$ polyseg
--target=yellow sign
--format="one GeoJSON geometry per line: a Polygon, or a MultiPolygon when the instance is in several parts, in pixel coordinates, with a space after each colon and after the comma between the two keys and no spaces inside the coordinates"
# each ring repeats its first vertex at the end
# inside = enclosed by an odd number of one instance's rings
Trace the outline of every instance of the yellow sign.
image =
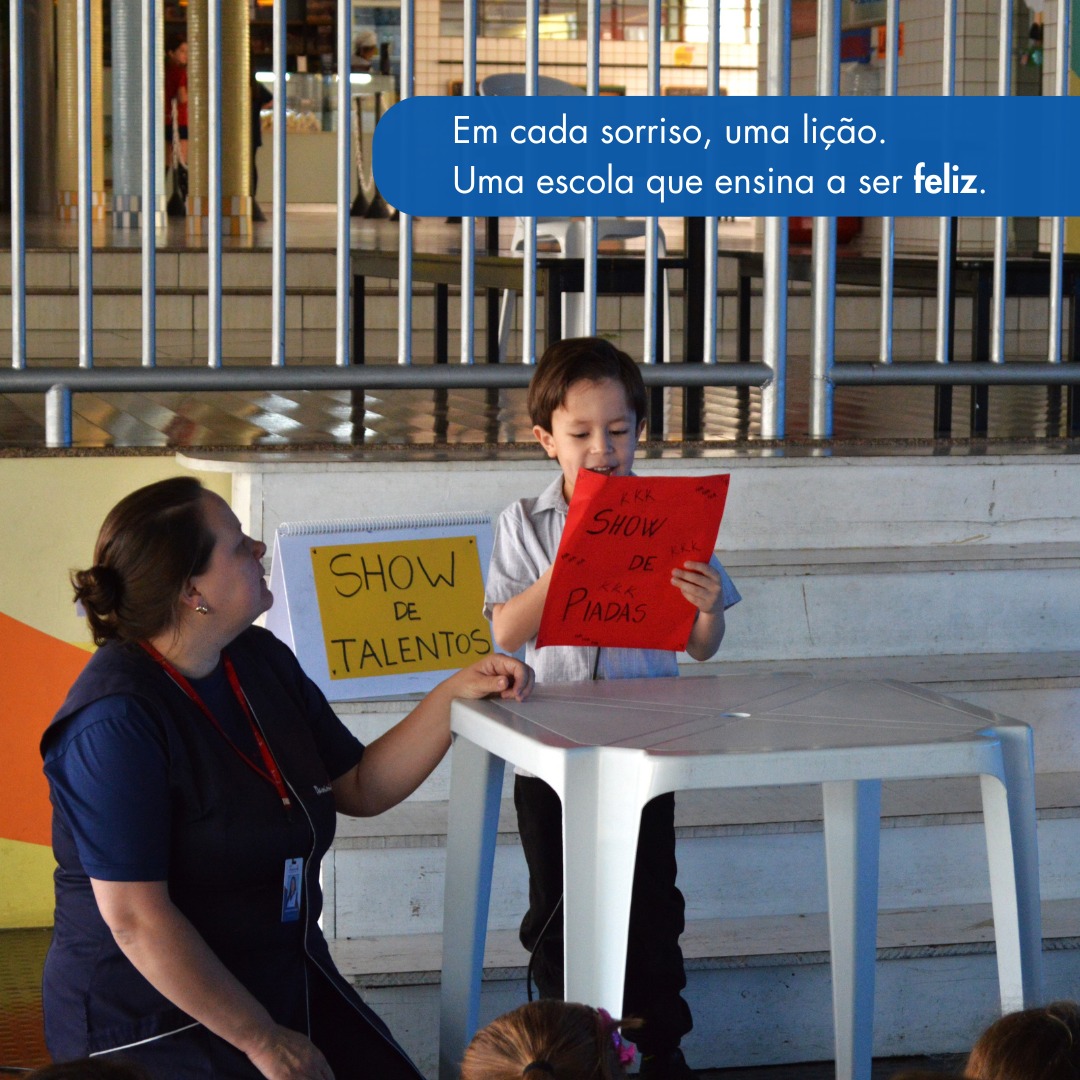
{"type": "Polygon", "coordinates": [[[452,537],[315,547],[310,549],[315,586],[330,678],[336,680],[461,668],[494,651],[490,628],[482,613],[484,586],[475,536],[452,537]]]}

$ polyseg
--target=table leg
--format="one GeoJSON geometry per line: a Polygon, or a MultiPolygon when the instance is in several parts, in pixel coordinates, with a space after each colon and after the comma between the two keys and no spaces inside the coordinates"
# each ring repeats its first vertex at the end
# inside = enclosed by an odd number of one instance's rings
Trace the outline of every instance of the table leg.
{"type": "MultiPolygon", "coordinates": [[[[500,324],[499,319],[501,292],[498,288],[490,288],[485,289],[486,299],[486,358],[488,363],[496,363],[500,361],[500,324]]],[[[497,257],[499,244],[499,217],[490,217],[486,218],[485,235],[485,250],[488,255],[497,257]]]]}
{"type": "MultiPolygon", "coordinates": [[[[974,302],[972,334],[973,361],[990,361],[990,351],[992,288],[992,268],[982,267],[979,272],[974,302]]],[[[971,386],[970,434],[974,437],[984,437],[988,432],[989,408],[989,386],[971,386]]]]}
{"type": "Polygon", "coordinates": [[[823,784],[825,850],[826,855],[835,1037],[836,1080],[869,1080],[871,1074],[878,895],[878,876],[881,781],[836,781],[823,784]]]}
{"type": "Polygon", "coordinates": [[[741,273],[741,265],[737,280],[736,303],[737,320],[736,360],[741,363],[748,363],[751,358],[751,307],[752,297],[751,288],[752,280],[749,273],[741,273]]]}
{"type": "Polygon", "coordinates": [[[613,1016],[621,1016],[625,975],[631,895],[641,812],[647,798],[641,788],[639,770],[629,754],[626,771],[608,763],[607,768],[597,768],[599,754],[585,752],[568,755],[563,801],[564,885],[564,970],[566,999],[606,1008],[613,1016]]]}
{"type": "Polygon", "coordinates": [[[365,304],[366,296],[365,291],[366,281],[364,275],[354,274],[353,279],[352,308],[352,364],[362,366],[365,362],[365,304]]]}
{"type": "MultiPolygon", "coordinates": [[[[562,298],[564,294],[561,283],[561,276],[554,273],[548,273],[544,287],[545,303],[545,349],[563,338],[565,331],[562,320],[562,298]]],[[[538,271],[537,278],[540,276],[538,271]]]]}
{"type": "Polygon", "coordinates": [[[438,364],[448,364],[449,352],[449,286],[443,283],[437,283],[435,287],[434,350],[434,361],[438,364]]]}
{"type": "MultiPolygon", "coordinates": [[[[1069,329],[1067,343],[1067,360],[1073,363],[1080,362],[1080,326],[1077,321],[1080,310],[1080,274],[1070,273],[1070,284],[1067,309],[1069,322],[1069,329]]],[[[1074,384],[1067,387],[1066,435],[1073,436],[1080,433],[1080,388],[1074,384]]]]}
{"type": "Polygon", "coordinates": [[[440,1007],[439,1080],[456,1080],[462,1055],[478,1024],[480,991],[496,837],[504,769],[504,762],[461,736],[454,741],[447,841],[443,931],[443,958],[440,1007]]]}
{"type": "Polygon", "coordinates": [[[1001,743],[1004,779],[983,775],[981,779],[993,909],[1001,1007],[1004,1013],[1035,1005],[1042,1000],[1042,946],[1033,755],[1031,730],[1022,728],[995,729],[1001,743]]]}
{"type": "MultiPolygon", "coordinates": [[[[704,287],[705,237],[705,218],[695,217],[685,219],[685,253],[687,262],[684,278],[684,363],[702,362],[704,357],[705,292],[704,287]]],[[[683,436],[687,439],[701,439],[703,431],[704,387],[684,387],[683,392],[683,436]]]]}

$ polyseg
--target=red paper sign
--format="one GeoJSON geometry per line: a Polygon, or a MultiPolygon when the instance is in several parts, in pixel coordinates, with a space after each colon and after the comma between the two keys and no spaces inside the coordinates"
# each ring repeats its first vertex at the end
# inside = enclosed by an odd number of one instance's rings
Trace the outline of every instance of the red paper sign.
{"type": "Polygon", "coordinates": [[[537,645],[576,645],[677,650],[685,649],[697,611],[671,582],[671,572],[688,561],[707,562],[712,556],[730,482],[727,474],[702,477],[614,477],[583,470],[578,474],[537,637],[537,645]]]}

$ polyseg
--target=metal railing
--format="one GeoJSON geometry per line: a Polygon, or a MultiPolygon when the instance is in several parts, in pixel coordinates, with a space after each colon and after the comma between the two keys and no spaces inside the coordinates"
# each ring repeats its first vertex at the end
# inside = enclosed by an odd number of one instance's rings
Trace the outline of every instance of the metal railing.
{"type": "MultiPolygon", "coordinates": [[[[951,362],[957,220],[940,218],[937,260],[936,358],[931,362],[894,362],[892,352],[892,319],[894,240],[892,219],[884,219],[881,255],[881,347],[878,363],[837,362],[833,343],[836,288],[835,229],[816,227],[813,243],[814,279],[813,337],[814,343],[810,429],[811,438],[829,438],[833,433],[832,393],[834,386],[932,386],[939,389],[935,434],[951,433],[951,387],[973,386],[972,435],[986,434],[986,388],[996,385],[1078,386],[1080,375],[1074,367],[1062,363],[1062,320],[1064,219],[1051,218],[1051,246],[1048,265],[1049,322],[1046,363],[1006,363],[1005,331],[1006,297],[1008,286],[1007,219],[996,218],[994,226],[989,364],[951,362]]],[[[1012,91],[1014,0],[998,0],[997,91],[1002,97],[1012,91]]],[[[957,0],[944,0],[942,19],[942,96],[951,96],[956,90],[957,0]]],[[[1067,95],[1070,60],[1070,3],[1064,0],[1057,5],[1054,94],[1067,95]]],[[[886,94],[897,91],[899,0],[887,0],[886,94]]],[[[818,38],[818,94],[836,93],[834,69],[826,52],[832,52],[835,26],[818,38]]],[[[818,10],[832,16],[841,6],[825,0],[818,10]]],[[[1077,416],[1071,416],[1070,429],[1075,429],[1077,416]]],[[[1070,412],[1076,414],[1075,403],[1070,400],[1070,412]]]]}
{"type": "MultiPolygon", "coordinates": [[[[285,345],[286,250],[284,212],[288,196],[285,151],[285,0],[273,0],[273,86],[272,353],[267,366],[222,364],[221,46],[220,4],[209,5],[209,139],[208,364],[205,370],[155,366],[155,224],[157,153],[162,136],[153,63],[145,64],[141,81],[143,358],[140,368],[95,367],[93,353],[93,267],[89,207],[91,186],[89,29],[85,21],[89,0],[79,0],[79,230],[78,234],[79,362],[71,367],[29,367],[26,362],[22,0],[13,0],[11,30],[12,184],[12,367],[0,373],[0,393],[45,393],[48,445],[71,445],[73,393],[145,390],[378,389],[512,388],[527,385],[536,353],[537,240],[535,219],[526,219],[523,264],[522,364],[475,364],[472,304],[462,303],[459,365],[412,364],[413,222],[407,213],[399,215],[398,364],[389,366],[350,365],[350,291],[352,287],[350,219],[352,110],[349,79],[338,79],[337,243],[335,364],[319,366],[289,364],[285,345]]],[[[837,361],[835,343],[837,280],[835,220],[817,218],[812,241],[810,436],[831,437],[835,386],[925,385],[938,387],[1025,384],[1052,386],[1080,384],[1080,366],[1062,364],[1063,221],[1051,221],[1047,361],[1006,364],[1004,324],[1008,269],[1004,218],[995,223],[990,364],[950,362],[956,221],[940,221],[937,266],[937,348],[933,362],[895,362],[892,350],[895,237],[893,219],[884,219],[881,252],[881,340],[877,363],[837,361]]],[[[784,439],[787,369],[788,230],[786,218],[764,220],[762,355],[758,362],[719,362],[716,295],[717,219],[704,222],[699,305],[688,303],[684,362],[664,364],[657,332],[657,219],[646,222],[643,353],[648,386],[688,388],[687,413],[700,413],[703,387],[760,387],[762,438],[784,439]]],[[[765,23],[765,93],[786,96],[791,88],[791,0],[762,0],[765,23]]],[[[816,92],[837,94],[842,0],[820,0],[816,92]]],[[[597,221],[586,220],[584,331],[596,331],[597,221]]],[[[943,17],[942,94],[954,93],[957,28],[956,0],[946,0],[943,17]]],[[[413,95],[415,20],[413,0],[402,0],[401,98],[413,95]]],[[[999,94],[1010,90],[1013,1],[1000,0],[999,94]]],[[[537,93],[539,16],[537,0],[528,0],[525,45],[526,87],[537,93]]],[[[886,93],[897,93],[899,0],[887,0],[886,93]]],[[[599,3],[591,0],[588,19],[587,93],[600,92],[599,3]]],[[[476,253],[474,218],[461,221],[461,294],[474,295],[476,253]]],[[[465,0],[464,94],[475,87],[477,52],[475,0],[465,0]]],[[[1067,93],[1069,3],[1059,4],[1056,31],[1057,94],[1067,93]]],[[[351,0],[338,0],[337,70],[349,71],[351,0]]],[[[648,86],[652,94],[660,90],[660,25],[656,13],[649,23],[648,86]]],[[[142,0],[143,57],[154,55],[158,0],[142,0]]],[[[713,2],[707,93],[718,94],[717,0],[713,2]]]]}

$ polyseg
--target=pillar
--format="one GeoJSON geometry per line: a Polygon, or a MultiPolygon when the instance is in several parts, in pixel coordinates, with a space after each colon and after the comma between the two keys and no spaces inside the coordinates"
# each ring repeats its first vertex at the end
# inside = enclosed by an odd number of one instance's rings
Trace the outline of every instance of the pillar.
{"type": "MultiPolygon", "coordinates": [[[[140,228],[142,219],[141,210],[143,174],[142,129],[142,0],[112,0],[111,11],[112,49],[112,165],[113,181],[112,212],[114,225],[121,228],[140,228]]],[[[155,228],[165,227],[163,116],[159,106],[153,110],[155,133],[155,228]]],[[[155,90],[159,102],[163,96],[163,0],[154,0],[156,9],[155,90]]]]}
{"type": "MultiPolygon", "coordinates": [[[[77,0],[58,0],[56,10],[57,32],[57,208],[59,217],[64,220],[78,220],[78,110],[80,106],[78,71],[77,0]]],[[[90,40],[91,157],[91,215],[94,220],[104,220],[106,208],[104,182],[102,2],[98,0],[86,0],[90,40]]]]}
{"type": "MultiPolygon", "coordinates": [[[[246,0],[221,0],[221,91],[222,231],[228,235],[250,235],[252,220],[252,194],[250,188],[250,35],[249,12],[246,0]]],[[[186,221],[188,234],[204,234],[208,226],[209,154],[209,120],[207,28],[208,12],[207,0],[188,0],[189,192],[186,221]]]]}
{"type": "Polygon", "coordinates": [[[56,105],[56,38],[53,0],[24,0],[24,195],[27,214],[53,214],[56,203],[57,180],[56,105]]]}

